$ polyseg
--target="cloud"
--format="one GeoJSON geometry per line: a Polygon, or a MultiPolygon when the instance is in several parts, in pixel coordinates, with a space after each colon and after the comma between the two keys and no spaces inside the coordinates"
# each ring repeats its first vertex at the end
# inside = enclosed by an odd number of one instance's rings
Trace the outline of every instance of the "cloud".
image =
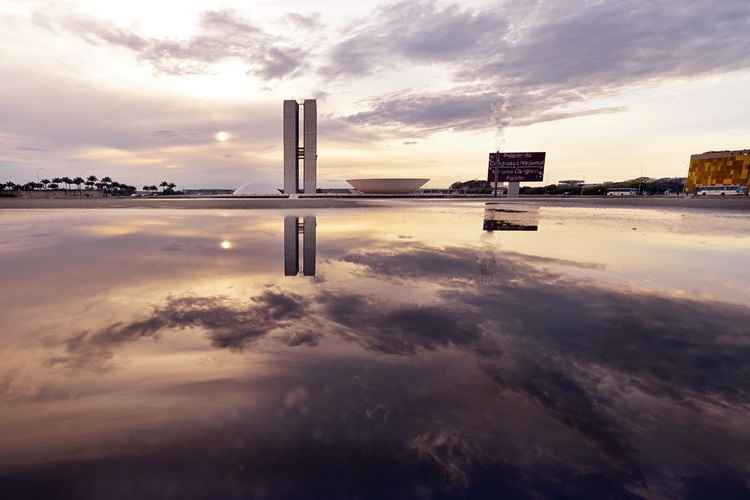
{"type": "MultiPolygon", "coordinates": [[[[237,187],[250,169],[256,182],[269,192],[275,187],[280,175],[274,158],[268,155],[282,140],[276,128],[280,114],[280,105],[218,102],[209,100],[184,102],[181,98],[159,94],[140,95],[134,92],[98,88],[91,82],[76,81],[66,78],[52,78],[45,74],[2,67],[0,76],[8,82],[0,87],[0,99],[4,103],[0,121],[4,139],[0,145],[0,158],[20,160],[45,168],[45,176],[78,175],[95,174],[100,177],[107,175],[133,185],[153,184],[155,178],[172,178],[182,187],[237,187]],[[213,135],[220,130],[230,131],[234,140],[218,147],[213,135]],[[165,169],[170,165],[181,165],[180,178],[174,178],[175,172],[165,169]]],[[[5,174],[17,182],[29,181],[34,168],[17,168],[5,174]]]]}
{"type": "Polygon", "coordinates": [[[383,127],[404,128],[419,133],[433,132],[442,129],[467,130],[492,126],[495,117],[501,117],[504,98],[496,93],[457,89],[449,94],[436,93],[430,94],[411,92],[400,92],[376,98],[369,101],[367,110],[344,117],[344,119],[354,124],[383,127]]]}
{"type": "MultiPolygon", "coordinates": [[[[133,52],[139,60],[149,63],[158,72],[173,75],[183,75],[208,73],[211,65],[229,59],[239,60],[246,64],[249,72],[264,80],[291,78],[305,66],[306,50],[295,45],[292,41],[270,33],[243,18],[233,10],[204,11],[199,21],[197,33],[188,39],[180,40],[161,39],[143,36],[130,29],[122,28],[108,22],[84,17],[67,17],[57,24],[59,28],[76,35],[94,45],[106,44],[133,52]]],[[[54,22],[38,12],[35,16],[35,22],[42,27],[57,26],[54,22]]],[[[290,23],[313,22],[313,18],[297,17],[288,18],[290,23]]]]}
{"type": "Polygon", "coordinates": [[[744,34],[750,22],[750,5],[742,0],[728,0],[720,4],[707,0],[699,0],[684,4],[666,0],[638,0],[629,2],[601,1],[573,8],[569,5],[548,1],[540,2],[534,11],[537,15],[515,41],[498,45],[499,52],[472,61],[464,70],[462,77],[473,80],[479,77],[526,88],[558,88],[593,92],[649,80],[676,77],[692,77],[714,72],[746,68],[750,62],[750,42],[744,34]]]}
{"type": "Polygon", "coordinates": [[[402,2],[378,9],[332,49],[326,74],[352,77],[409,65],[440,65],[457,84],[443,89],[392,93],[367,100],[367,110],[345,117],[356,123],[382,127],[403,128],[426,133],[444,129],[465,130],[518,126],[623,111],[623,107],[586,107],[587,101],[610,96],[633,85],[679,78],[693,78],[750,67],[750,40],[745,34],[750,24],[750,4],[742,0],[729,0],[720,4],[708,0],[679,4],[667,0],[623,2],[557,2],[541,0],[520,10],[513,2],[491,8],[471,10],[432,1],[402,2]]]}
{"type": "Polygon", "coordinates": [[[376,8],[367,18],[353,24],[351,31],[331,50],[330,61],[323,69],[324,74],[336,76],[361,76],[372,72],[384,66],[390,66],[394,57],[422,63],[453,63],[458,58],[472,54],[480,47],[485,47],[498,32],[508,28],[506,22],[491,11],[474,12],[454,4],[442,8],[433,0],[421,0],[395,3],[376,8]]]}
{"type": "Polygon", "coordinates": [[[320,13],[313,13],[308,15],[297,13],[290,13],[285,16],[286,20],[299,28],[310,30],[316,30],[323,27],[320,13]]]}

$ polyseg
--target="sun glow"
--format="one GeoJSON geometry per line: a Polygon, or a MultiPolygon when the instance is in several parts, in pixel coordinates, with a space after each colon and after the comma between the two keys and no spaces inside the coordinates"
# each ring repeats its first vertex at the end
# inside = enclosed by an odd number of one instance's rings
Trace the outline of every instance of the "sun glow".
{"type": "Polygon", "coordinates": [[[218,131],[214,136],[215,140],[222,143],[228,141],[231,137],[231,136],[228,132],[224,131],[218,131]]]}
{"type": "Polygon", "coordinates": [[[232,249],[233,245],[231,241],[225,240],[220,243],[220,247],[225,250],[229,250],[232,249]]]}

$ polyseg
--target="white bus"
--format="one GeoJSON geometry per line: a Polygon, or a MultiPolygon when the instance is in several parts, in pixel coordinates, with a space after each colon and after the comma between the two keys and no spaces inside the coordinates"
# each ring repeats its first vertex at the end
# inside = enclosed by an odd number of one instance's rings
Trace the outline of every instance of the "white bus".
{"type": "Polygon", "coordinates": [[[608,190],[606,194],[607,197],[624,196],[638,196],[638,189],[634,188],[614,188],[608,190]]]}
{"type": "Polygon", "coordinates": [[[736,185],[703,185],[697,187],[696,195],[701,196],[733,196],[746,195],[748,194],[748,190],[746,186],[736,185]]]}

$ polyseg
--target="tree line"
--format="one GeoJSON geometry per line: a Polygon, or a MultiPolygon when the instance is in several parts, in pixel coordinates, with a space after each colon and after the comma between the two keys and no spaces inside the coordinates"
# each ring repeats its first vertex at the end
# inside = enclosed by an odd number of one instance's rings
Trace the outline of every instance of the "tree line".
{"type": "MultiPolygon", "coordinates": [[[[37,182],[33,181],[22,184],[18,184],[12,181],[0,183],[0,191],[5,192],[34,191],[58,191],[83,193],[87,191],[99,191],[106,195],[119,196],[126,196],[135,193],[138,188],[128,184],[115,181],[109,176],[100,179],[93,175],[86,177],[57,177],[50,179],[43,179],[37,182]]],[[[162,194],[175,194],[176,184],[164,180],[158,185],[143,186],[143,191],[151,191],[155,193],[161,189],[162,194]]]]}
{"type": "MultiPolygon", "coordinates": [[[[601,196],[605,195],[609,189],[620,188],[633,188],[644,194],[680,193],[685,191],[686,178],[664,178],[656,179],[644,177],[619,182],[608,182],[584,185],[551,184],[543,186],[524,186],[520,188],[520,194],[537,195],[584,195],[601,196]]],[[[451,185],[450,189],[455,192],[478,194],[492,194],[494,186],[485,180],[472,180],[463,182],[457,182],[451,185]]]]}

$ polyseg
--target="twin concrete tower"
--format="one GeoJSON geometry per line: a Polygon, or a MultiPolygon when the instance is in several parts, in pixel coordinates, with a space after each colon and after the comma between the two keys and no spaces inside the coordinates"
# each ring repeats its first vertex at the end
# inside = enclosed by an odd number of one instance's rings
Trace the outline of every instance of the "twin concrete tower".
{"type": "Polygon", "coordinates": [[[285,100],[283,107],[284,158],[284,184],[283,188],[285,194],[293,194],[302,193],[315,194],[317,186],[317,105],[315,99],[306,99],[302,105],[304,109],[303,120],[303,146],[299,146],[299,110],[300,104],[294,100],[285,100]],[[299,165],[299,159],[304,160],[304,175],[303,188],[300,190],[299,165]]]}

